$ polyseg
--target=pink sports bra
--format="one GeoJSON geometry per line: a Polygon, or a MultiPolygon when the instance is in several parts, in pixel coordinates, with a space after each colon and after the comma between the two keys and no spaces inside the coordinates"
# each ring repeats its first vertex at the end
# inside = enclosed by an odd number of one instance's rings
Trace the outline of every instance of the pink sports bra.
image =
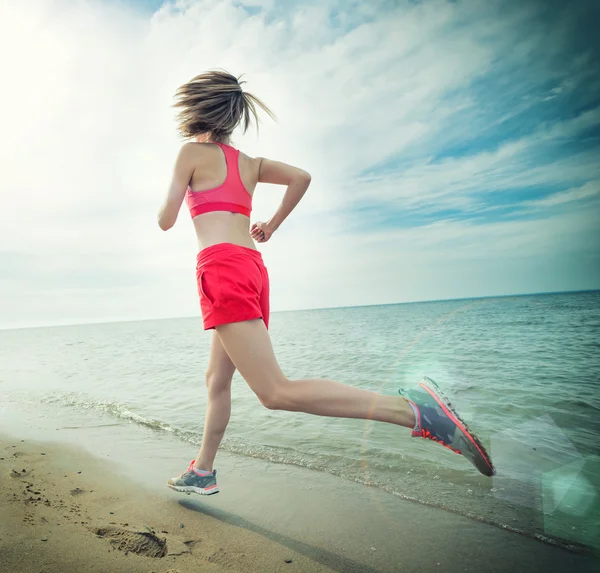
{"type": "Polygon", "coordinates": [[[216,143],[222,150],[225,156],[227,172],[225,180],[221,185],[212,189],[201,191],[192,191],[188,185],[186,193],[186,201],[192,218],[205,213],[216,211],[228,211],[242,214],[249,217],[252,209],[252,197],[246,189],[241,178],[238,165],[239,151],[230,146],[220,143],[216,143]]]}

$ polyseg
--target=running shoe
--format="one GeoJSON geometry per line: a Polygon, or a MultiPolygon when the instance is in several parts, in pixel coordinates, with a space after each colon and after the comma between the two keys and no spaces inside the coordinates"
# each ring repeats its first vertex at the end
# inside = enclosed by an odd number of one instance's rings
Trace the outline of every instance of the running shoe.
{"type": "Polygon", "coordinates": [[[199,475],[195,472],[193,466],[196,460],[192,460],[187,470],[178,477],[169,479],[167,486],[176,491],[187,493],[196,493],[202,495],[211,495],[219,492],[219,488],[216,482],[216,470],[210,473],[203,475],[199,475]]]}
{"type": "Polygon", "coordinates": [[[418,414],[415,427],[412,432],[412,437],[422,437],[436,442],[458,454],[462,455],[474,465],[481,474],[492,477],[496,472],[489,455],[477,437],[460,418],[434,381],[424,376],[416,387],[406,390],[399,390],[399,393],[415,406],[418,414]]]}

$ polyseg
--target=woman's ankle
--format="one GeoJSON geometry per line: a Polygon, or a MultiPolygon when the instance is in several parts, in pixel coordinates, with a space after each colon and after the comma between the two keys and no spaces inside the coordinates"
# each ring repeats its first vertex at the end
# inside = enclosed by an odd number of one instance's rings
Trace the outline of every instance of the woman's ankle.
{"type": "Polygon", "coordinates": [[[212,464],[209,464],[200,462],[200,463],[196,462],[193,466],[192,470],[193,469],[198,473],[203,472],[211,474],[213,470],[212,464]]]}
{"type": "Polygon", "coordinates": [[[199,455],[193,466],[194,469],[198,471],[204,471],[210,473],[213,471],[213,463],[205,459],[200,456],[199,455]]]}
{"type": "Polygon", "coordinates": [[[400,402],[400,406],[398,416],[398,425],[412,429],[416,426],[416,413],[414,409],[410,403],[403,397],[399,397],[400,402]]]}

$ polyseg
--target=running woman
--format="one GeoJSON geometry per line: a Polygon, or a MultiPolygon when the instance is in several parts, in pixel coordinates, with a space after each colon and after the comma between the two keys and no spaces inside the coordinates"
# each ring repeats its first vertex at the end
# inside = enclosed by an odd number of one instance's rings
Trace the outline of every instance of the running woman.
{"type": "Polygon", "coordinates": [[[432,440],[462,455],[487,477],[495,474],[491,459],[477,438],[459,417],[432,380],[425,378],[403,396],[384,395],[324,379],[289,380],[282,371],[276,359],[269,334],[269,277],[261,255],[254,243],[268,243],[310,187],[311,177],[305,170],[278,161],[251,157],[231,146],[231,135],[239,125],[246,131],[252,120],[258,125],[257,107],[273,118],[273,114],[259,99],[244,90],[236,77],[224,71],[211,71],[200,75],[180,87],[176,93],[180,134],[191,140],[183,145],[176,160],[170,188],[158,216],[158,224],[165,232],[174,225],[185,198],[199,242],[196,273],[204,330],[214,329],[206,375],[208,398],[202,444],[196,458],[180,476],[168,480],[168,486],[177,491],[213,494],[219,492],[213,463],[230,418],[232,378],[236,368],[266,408],[324,416],[375,420],[409,428],[414,436],[432,440]],[[250,224],[253,192],[259,182],[287,187],[280,206],[268,221],[250,224]]]}

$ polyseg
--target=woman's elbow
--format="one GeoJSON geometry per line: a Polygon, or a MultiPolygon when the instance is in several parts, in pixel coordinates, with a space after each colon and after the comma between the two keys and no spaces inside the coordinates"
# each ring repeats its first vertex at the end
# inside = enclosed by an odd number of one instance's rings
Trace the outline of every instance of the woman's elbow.
{"type": "Polygon", "coordinates": [[[307,172],[303,170],[299,170],[299,172],[297,176],[297,179],[299,182],[307,187],[310,185],[312,177],[311,177],[310,173],[307,172]]]}
{"type": "Polygon", "coordinates": [[[175,222],[174,220],[171,220],[165,217],[162,214],[158,216],[158,225],[162,231],[167,231],[173,227],[175,222]]]}

